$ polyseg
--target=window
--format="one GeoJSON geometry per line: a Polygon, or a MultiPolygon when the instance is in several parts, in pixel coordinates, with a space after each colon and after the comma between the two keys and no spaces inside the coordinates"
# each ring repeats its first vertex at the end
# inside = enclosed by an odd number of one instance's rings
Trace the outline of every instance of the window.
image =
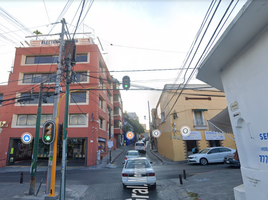
{"type": "Polygon", "coordinates": [[[47,56],[27,56],[26,59],[25,64],[50,64],[57,63],[58,59],[58,56],[53,56],[49,55],[47,56]]]}
{"type": "Polygon", "coordinates": [[[104,69],[102,64],[100,60],[99,62],[99,67],[101,71],[102,73],[104,69]]]}
{"type": "Polygon", "coordinates": [[[100,129],[104,129],[104,119],[100,117],[99,120],[99,127],[100,129]]]}
{"type": "Polygon", "coordinates": [[[87,54],[79,54],[81,55],[76,55],[76,60],[77,64],[79,62],[88,62],[88,58],[87,54]]]}
{"type": "Polygon", "coordinates": [[[199,128],[198,127],[202,128],[202,127],[206,128],[206,126],[203,115],[203,111],[197,110],[192,111],[194,112],[194,120],[195,128],[199,128]]]}
{"type": "Polygon", "coordinates": [[[87,72],[74,72],[74,74],[72,76],[72,83],[74,83],[87,82],[87,76],[88,78],[87,72]]]}
{"type": "Polygon", "coordinates": [[[0,105],[2,105],[3,95],[4,94],[0,94],[0,105]]]}
{"type": "MultiPolygon", "coordinates": [[[[36,121],[37,115],[18,115],[16,125],[19,126],[32,126],[36,125],[36,121]]],[[[49,120],[52,120],[52,115],[41,115],[41,120],[40,124],[43,125],[43,123],[49,120]]]]}
{"type": "Polygon", "coordinates": [[[119,120],[114,120],[114,128],[122,128],[122,122],[119,120]]]}
{"type": "Polygon", "coordinates": [[[161,114],[161,122],[162,124],[165,120],[165,112],[164,110],[161,114]]]}
{"type": "Polygon", "coordinates": [[[106,152],[106,139],[100,138],[99,137],[98,144],[98,150],[103,153],[106,152]]]}
{"type": "Polygon", "coordinates": [[[121,102],[121,99],[119,94],[115,94],[113,97],[113,101],[116,102],[121,102]]]}
{"type": "Polygon", "coordinates": [[[99,107],[102,109],[104,109],[104,101],[102,97],[100,95],[99,98],[99,107]]]}
{"type": "Polygon", "coordinates": [[[107,96],[109,100],[110,102],[111,100],[111,95],[109,91],[107,89],[107,96]]]}
{"type": "Polygon", "coordinates": [[[99,84],[100,88],[103,88],[103,81],[100,76],[99,80],[99,84]]]}
{"type": "Polygon", "coordinates": [[[219,148],[219,151],[222,152],[230,152],[231,150],[227,148],[219,148]]]}
{"type": "Polygon", "coordinates": [[[122,116],[122,112],[120,107],[114,107],[114,115],[118,115],[122,116]]]}
{"type": "Polygon", "coordinates": [[[86,96],[87,92],[72,92],[71,94],[71,98],[70,102],[73,103],[85,103],[86,101],[86,96]]]}
{"type": "Polygon", "coordinates": [[[23,83],[42,83],[40,82],[49,83],[54,83],[56,80],[56,74],[24,74],[23,79],[23,83]]]}
{"type": "Polygon", "coordinates": [[[219,153],[219,149],[217,148],[211,150],[207,153],[210,154],[219,153]]]}
{"type": "MultiPolygon", "coordinates": [[[[34,94],[28,93],[21,93],[21,97],[18,101],[19,103],[24,104],[38,104],[39,97],[39,93],[32,93],[34,94]]],[[[43,102],[41,103],[54,103],[54,92],[44,92],[43,95],[43,102]]]]}
{"type": "Polygon", "coordinates": [[[86,125],[87,120],[87,116],[84,114],[70,114],[69,124],[72,125],[86,125]]]}

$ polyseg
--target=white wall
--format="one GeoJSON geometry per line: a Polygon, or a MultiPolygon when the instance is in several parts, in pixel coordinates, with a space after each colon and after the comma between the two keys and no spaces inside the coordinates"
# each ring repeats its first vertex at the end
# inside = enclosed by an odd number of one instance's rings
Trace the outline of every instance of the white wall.
{"type": "Polygon", "coordinates": [[[268,31],[253,44],[235,61],[229,66],[221,72],[221,76],[227,99],[229,113],[236,140],[239,155],[242,166],[241,168],[247,200],[257,199],[260,200],[268,200],[268,158],[264,156],[264,161],[260,159],[260,155],[268,156],[268,151],[261,150],[261,147],[268,147],[268,31]],[[238,109],[234,111],[231,111],[230,106],[234,102],[238,102],[238,109]],[[267,140],[261,140],[260,134],[262,134],[266,132],[267,140]],[[239,116],[234,117],[235,113],[239,116]]]}

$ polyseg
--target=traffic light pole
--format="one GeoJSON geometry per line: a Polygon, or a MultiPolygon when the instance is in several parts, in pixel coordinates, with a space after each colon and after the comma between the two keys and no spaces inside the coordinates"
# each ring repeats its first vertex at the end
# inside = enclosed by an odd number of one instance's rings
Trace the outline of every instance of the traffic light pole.
{"type": "Polygon", "coordinates": [[[37,116],[36,123],[36,127],[34,141],[34,146],[32,162],[31,167],[31,175],[30,184],[29,195],[34,195],[35,191],[36,176],[37,164],[37,158],[39,146],[39,141],[40,127],[41,113],[42,101],[42,97],[43,83],[41,83],[40,86],[39,100],[38,105],[37,116]]]}
{"type": "MultiPolygon", "coordinates": [[[[55,87],[55,94],[54,99],[53,112],[52,119],[56,124],[57,108],[59,100],[60,87],[62,68],[61,70],[62,64],[62,56],[64,41],[64,33],[65,19],[63,18],[61,22],[62,22],[62,27],[60,41],[59,57],[57,71],[55,87]]],[[[54,143],[52,143],[51,145],[50,143],[49,153],[48,172],[46,186],[46,193],[51,193],[50,188],[51,190],[51,179],[52,173],[55,173],[52,170],[53,156],[53,152],[54,150],[57,151],[57,148],[54,148],[54,143]]],[[[53,141],[57,143],[57,140],[53,141]]],[[[56,159],[56,158],[57,157],[53,158],[56,159]]]]}

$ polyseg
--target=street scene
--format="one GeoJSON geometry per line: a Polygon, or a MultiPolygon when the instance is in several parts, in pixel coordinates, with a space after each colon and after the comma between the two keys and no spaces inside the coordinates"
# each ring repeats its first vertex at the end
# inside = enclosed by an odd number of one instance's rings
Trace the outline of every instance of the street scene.
{"type": "Polygon", "coordinates": [[[268,151],[267,100],[266,93],[268,82],[267,53],[268,47],[268,1],[250,0],[131,0],[125,1],[107,0],[62,0],[58,1],[42,0],[0,0],[0,58],[1,62],[0,87],[0,200],[147,200],[268,200],[268,151]]]}
{"type": "MultiPolygon", "coordinates": [[[[233,187],[242,183],[241,173],[238,167],[231,167],[222,163],[211,164],[206,166],[200,165],[190,165],[185,162],[174,162],[162,157],[155,151],[146,150],[146,153],[142,153],[140,157],[147,157],[151,162],[156,174],[157,182],[156,189],[149,189],[147,194],[140,194],[140,196],[149,196],[143,199],[153,199],[157,200],[172,199],[184,200],[201,199],[234,199],[233,194],[233,187]],[[186,179],[182,175],[185,169],[186,179]],[[180,174],[182,177],[182,185],[180,182],[180,174]]],[[[70,166],[70,169],[67,169],[67,194],[66,199],[98,199],[102,200],[111,199],[133,199],[132,188],[123,189],[122,185],[121,174],[125,157],[125,153],[129,150],[134,150],[133,145],[115,150],[113,153],[113,160],[112,164],[107,163],[107,158],[104,159],[102,163],[96,166],[88,167],[70,166]]],[[[29,187],[29,180],[30,178],[29,167],[23,166],[0,168],[0,175],[1,195],[0,199],[44,199],[45,186],[42,185],[38,195],[34,198],[24,194],[29,187]],[[19,192],[15,193],[9,193],[8,189],[12,187],[19,192]],[[22,171],[24,171],[23,183],[20,183],[20,176],[22,171]]],[[[40,168],[38,165],[37,184],[46,176],[43,172],[47,169],[40,163],[40,168]]],[[[59,184],[60,180],[56,180],[56,189],[59,184]]],[[[60,175],[59,168],[56,173],[60,175]]]]}

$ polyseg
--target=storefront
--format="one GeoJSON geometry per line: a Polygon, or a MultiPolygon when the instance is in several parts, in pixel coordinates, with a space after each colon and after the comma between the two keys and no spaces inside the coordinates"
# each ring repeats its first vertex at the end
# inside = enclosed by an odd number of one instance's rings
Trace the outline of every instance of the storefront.
{"type": "Polygon", "coordinates": [[[198,146],[198,142],[196,141],[201,140],[202,140],[201,131],[191,131],[191,132],[188,136],[182,135],[182,139],[185,141],[186,145],[186,147],[187,155],[191,155],[192,154],[192,150],[193,148],[198,146]]]}
{"type": "MultiPolygon", "coordinates": [[[[10,140],[9,157],[7,164],[8,165],[15,165],[19,162],[26,161],[25,164],[26,163],[31,160],[33,151],[34,140],[29,144],[23,144],[20,138],[11,138],[10,140]]],[[[69,161],[74,160],[81,160],[82,165],[86,164],[85,163],[86,153],[86,139],[76,138],[69,138],[67,144],[67,158],[69,161]]],[[[38,160],[47,160],[49,156],[49,145],[44,144],[40,138],[39,142],[38,155],[38,160]]],[[[62,145],[58,143],[57,148],[57,160],[61,159],[62,153],[62,145]]]]}
{"type": "Polygon", "coordinates": [[[212,131],[205,131],[205,137],[206,139],[209,143],[210,147],[213,147],[222,146],[221,144],[221,140],[225,140],[225,135],[223,133],[212,131]]]}

